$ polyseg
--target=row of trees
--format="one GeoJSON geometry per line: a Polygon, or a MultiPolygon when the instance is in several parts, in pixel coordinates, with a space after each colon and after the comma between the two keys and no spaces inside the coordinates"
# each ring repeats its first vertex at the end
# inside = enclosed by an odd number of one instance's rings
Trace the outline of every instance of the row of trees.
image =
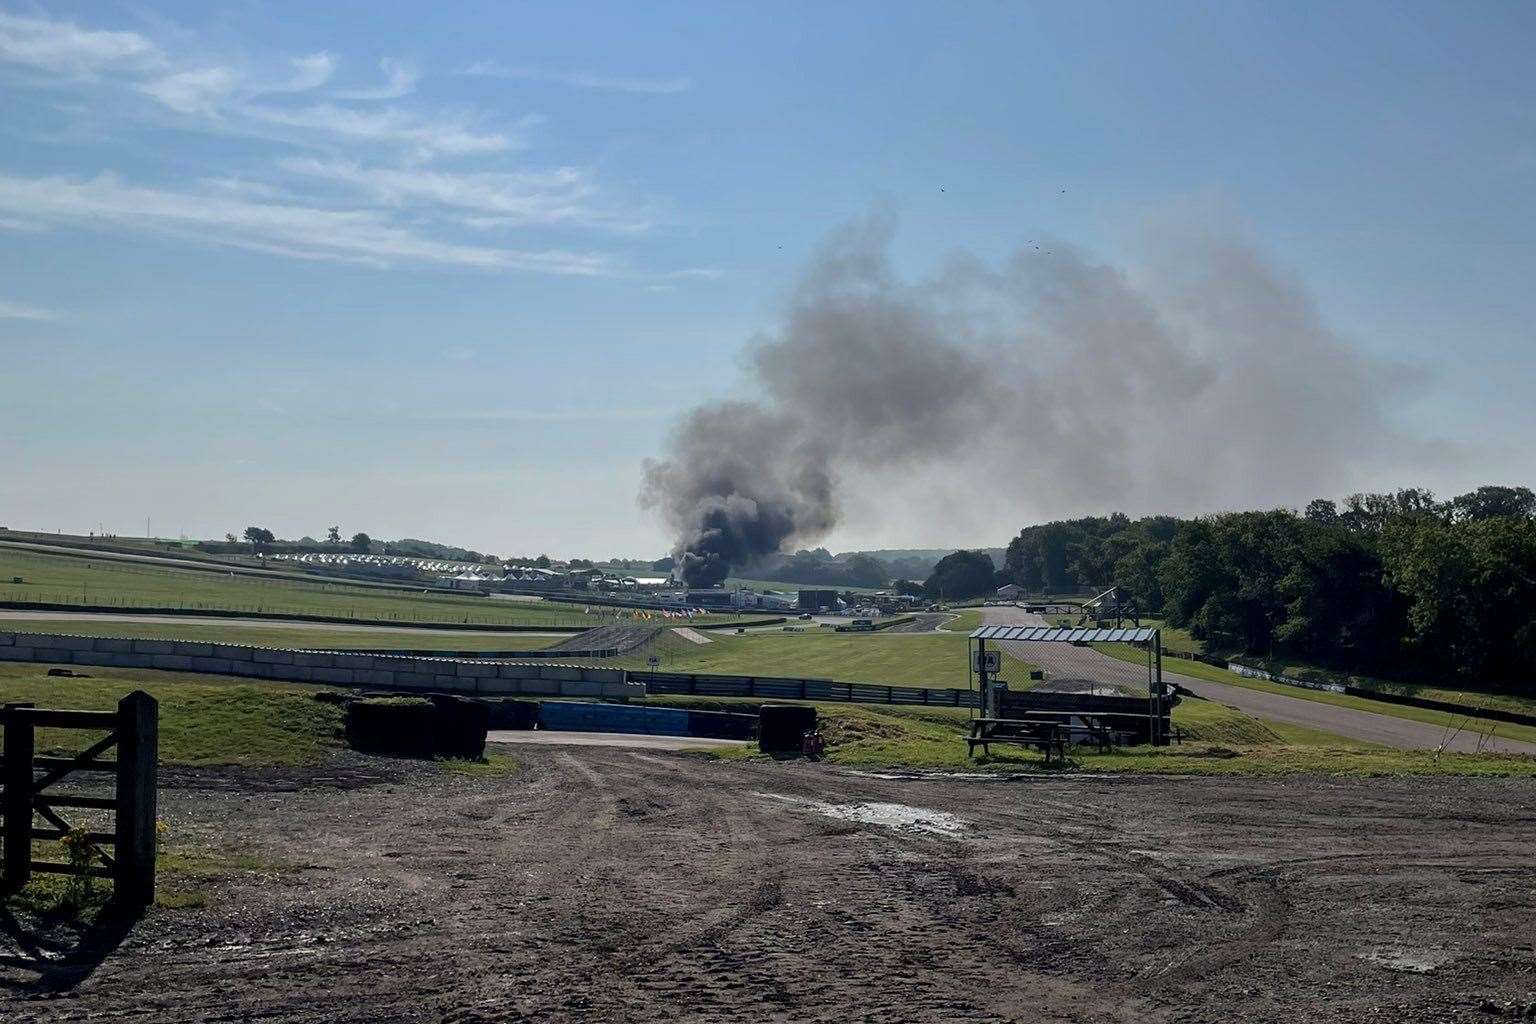
{"type": "Polygon", "coordinates": [[[1455,674],[1492,685],[1532,688],[1536,680],[1536,495],[1526,487],[1487,486],[1442,502],[1422,488],[1310,502],[1303,511],[1240,512],[1183,520],[1160,516],[1134,520],[1119,514],[1026,527],[1009,545],[1001,576],[1034,591],[1120,585],[1146,608],[1219,649],[1294,657],[1358,671],[1400,674],[1455,674]]]}
{"type": "MultiPolygon", "coordinates": [[[[278,539],[270,529],[252,525],[246,527],[242,536],[244,542],[251,544],[256,550],[264,550],[279,542],[278,539]]],[[[346,546],[354,553],[370,553],[372,545],[371,538],[365,533],[359,532],[353,536],[346,546]]],[[[327,545],[338,546],[342,543],[339,526],[328,527],[327,545]]],[[[227,543],[239,543],[234,533],[226,533],[225,538],[227,543]]],[[[307,537],[298,544],[312,546],[319,543],[307,537]]]]}

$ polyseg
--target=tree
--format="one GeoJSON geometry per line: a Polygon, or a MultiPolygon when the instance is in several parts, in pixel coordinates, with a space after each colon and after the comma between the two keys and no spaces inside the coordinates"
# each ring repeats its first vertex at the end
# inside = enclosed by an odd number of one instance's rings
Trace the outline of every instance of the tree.
{"type": "Polygon", "coordinates": [[[1530,519],[1536,516],[1536,494],[1528,487],[1482,486],[1471,492],[1453,498],[1450,503],[1452,520],[1459,522],[1470,522],[1498,518],[1530,519]]]}
{"type": "Polygon", "coordinates": [[[676,562],[672,556],[666,556],[651,562],[650,567],[653,571],[670,573],[675,568],[676,562]]]}
{"type": "Polygon", "coordinates": [[[227,532],[225,535],[226,542],[231,543],[239,542],[237,536],[231,532],[227,532]]]}
{"type": "Polygon", "coordinates": [[[371,551],[372,541],[368,534],[360,532],[352,537],[350,543],[351,550],[356,553],[368,553],[371,551]]]}
{"type": "Polygon", "coordinates": [[[941,558],[924,584],[925,593],[932,598],[942,598],[950,600],[965,600],[990,594],[993,589],[995,568],[990,557],[984,551],[969,551],[961,550],[941,558]]]}
{"type": "Polygon", "coordinates": [[[341,535],[339,525],[333,525],[328,527],[327,536],[327,543],[334,544],[339,544],[341,540],[341,535]]]}
{"type": "Polygon", "coordinates": [[[534,561],[534,566],[538,568],[546,569],[551,566],[551,559],[545,554],[540,554],[534,561]]]}
{"type": "Polygon", "coordinates": [[[888,566],[878,558],[864,553],[857,553],[838,564],[841,570],[840,574],[849,586],[870,587],[882,587],[891,580],[888,566]]]}
{"type": "Polygon", "coordinates": [[[1324,525],[1336,525],[1340,519],[1337,505],[1333,500],[1318,498],[1309,502],[1304,511],[1304,516],[1308,521],[1324,525]]]}
{"type": "Polygon", "coordinates": [[[255,526],[248,526],[244,531],[244,539],[255,547],[260,547],[274,543],[276,538],[271,530],[255,526]]]}

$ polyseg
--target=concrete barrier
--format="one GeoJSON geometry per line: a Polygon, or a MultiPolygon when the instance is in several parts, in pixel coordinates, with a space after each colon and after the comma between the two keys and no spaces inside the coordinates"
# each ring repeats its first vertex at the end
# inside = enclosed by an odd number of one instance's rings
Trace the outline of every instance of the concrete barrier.
{"type": "Polygon", "coordinates": [[[624,670],[574,666],[406,656],[348,654],[274,649],[193,641],[126,639],[0,631],[0,660],[159,669],[297,682],[315,682],[409,692],[426,690],[467,695],[516,695],[621,699],[645,696],[645,685],[630,680],[624,670]]]}

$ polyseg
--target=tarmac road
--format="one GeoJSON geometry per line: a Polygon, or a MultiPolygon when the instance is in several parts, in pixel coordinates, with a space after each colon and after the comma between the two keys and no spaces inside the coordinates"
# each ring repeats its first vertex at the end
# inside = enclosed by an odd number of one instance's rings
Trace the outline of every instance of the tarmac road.
{"type": "Polygon", "coordinates": [[[424,638],[447,639],[458,637],[477,637],[498,636],[511,640],[519,636],[570,637],[570,631],[535,632],[522,631],[422,628],[405,625],[371,625],[342,622],[321,622],[267,618],[246,618],[215,616],[138,614],[109,612],[73,612],[63,611],[0,609],[0,628],[13,628],[24,631],[29,620],[99,622],[119,622],[186,625],[234,625],[280,629],[315,630],[331,632],[381,632],[419,635],[424,638]]]}
{"type": "MultiPolygon", "coordinates": [[[[1353,739],[1403,749],[1434,749],[1443,745],[1449,750],[1472,752],[1479,748],[1511,753],[1536,754],[1536,744],[1493,736],[1483,741],[1476,731],[1463,731],[1448,739],[1445,727],[1298,697],[1291,697],[1182,675],[1168,670],[1169,661],[1164,661],[1164,677],[1201,697],[1222,703],[1259,719],[1317,729],[1353,739]]],[[[1145,690],[1148,676],[1142,667],[1119,660],[1089,648],[1060,643],[1009,642],[1004,644],[1013,655],[1044,668],[1048,675],[1128,684],[1145,690]]],[[[983,622],[988,625],[1049,625],[1043,618],[1010,605],[983,608],[983,622]]],[[[1497,723],[1478,723],[1484,728],[1497,723]]]]}

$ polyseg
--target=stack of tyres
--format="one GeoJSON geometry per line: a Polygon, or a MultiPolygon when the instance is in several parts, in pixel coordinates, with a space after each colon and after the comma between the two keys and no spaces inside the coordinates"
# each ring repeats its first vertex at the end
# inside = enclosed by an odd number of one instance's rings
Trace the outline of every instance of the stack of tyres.
{"type": "Polygon", "coordinates": [[[758,739],[760,750],[765,753],[801,753],[804,734],[815,730],[817,721],[816,708],[802,705],[763,705],[760,709],[758,739]]]}
{"type": "Polygon", "coordinates": [[[346,704],[345,721],[345,734],[348,745],[359,751],[417,757],[430,757],[434,754],[437,711],[429,701],[414,700],[356,700],[346,704]]]}
{"type": "Polygon", "coordinates": [[[493,729],[516,730],[532,730],[537,726],[540,702],[509,698],[490,701],[490,716],[489,727],[493,729]]]}
{"type": "Polygon", "coordinates": [[[483,758],[490,713],[489,705],[483,700],[451,695],[433,695],[430,699],[436,711],[435,752],[441,756],[479,760],[483,758]]]}

